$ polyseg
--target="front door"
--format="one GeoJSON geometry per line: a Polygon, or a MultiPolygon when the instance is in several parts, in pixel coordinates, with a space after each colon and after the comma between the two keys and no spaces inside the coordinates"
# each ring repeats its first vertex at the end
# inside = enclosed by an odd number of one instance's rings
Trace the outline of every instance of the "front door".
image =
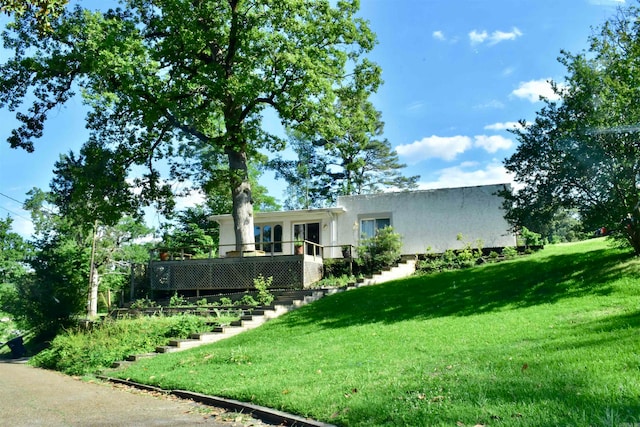
{"type": "Polygon", "coordinates": [[[309,255],[320,255],[319,248],[313,244],[320,244],[320,222],[312,222],[314,223],[294,224],[293,236],[295,241],[303,240],[309,242],[306,246],[305,253],[309,255]]]}

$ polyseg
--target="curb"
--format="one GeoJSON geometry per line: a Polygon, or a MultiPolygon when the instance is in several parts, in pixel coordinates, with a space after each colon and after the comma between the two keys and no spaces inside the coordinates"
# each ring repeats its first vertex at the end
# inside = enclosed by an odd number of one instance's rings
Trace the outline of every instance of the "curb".
{"type": "Polygon", "coordinates": [[[188,399],[200,403],[250,415],[267,423],[273,423],[277,425],[296,427],[337,427],[333,425],[287,413],[266,407],[225,398],[213,396],[182,390],[166,390],[156,387],[133,382],[132,381],[102,376],[97,376],[99,379],[111,382],[125,385],[143,390],[172,395],[184,399],[188,399]]]}

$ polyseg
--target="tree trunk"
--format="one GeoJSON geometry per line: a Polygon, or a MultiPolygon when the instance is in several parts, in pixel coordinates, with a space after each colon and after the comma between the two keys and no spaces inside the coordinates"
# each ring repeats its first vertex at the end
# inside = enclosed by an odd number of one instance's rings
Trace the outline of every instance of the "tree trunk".
{"type": "Polygon", "coordinates": [[[232,192],[232,200],[233,202],[232,213],[234,224],[236,251],[251,251],[255,250],[254,224],[253,215],[253,207],[248,172],[246,152],[229,148],[226,151],[229,161],[230,171],[230,181],[232,192]]]}

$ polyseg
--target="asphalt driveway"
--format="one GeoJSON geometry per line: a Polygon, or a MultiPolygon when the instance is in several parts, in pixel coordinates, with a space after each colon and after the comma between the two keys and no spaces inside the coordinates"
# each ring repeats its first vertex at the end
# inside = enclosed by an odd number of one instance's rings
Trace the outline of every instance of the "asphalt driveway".
{"type": "Polygon", "coordinates": [[[239,414],[158,393],[144,392],[128,387],[99,382],[87,382],[52,371],[39,369],[14,361],[0,361],[0,426],[45,426],[49,427],[66,426],[189,426],[232,427],[265,426],[262,422],[239,414]]]}

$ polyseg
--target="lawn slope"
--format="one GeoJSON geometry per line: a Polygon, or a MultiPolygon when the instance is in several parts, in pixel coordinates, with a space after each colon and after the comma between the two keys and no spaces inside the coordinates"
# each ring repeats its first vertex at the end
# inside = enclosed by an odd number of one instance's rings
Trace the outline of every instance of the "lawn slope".
{"type": "Polygon", "coordinates": [[[556,245],[525,258],[458,271],[413,278],[337,294],[300,309],[252,331],[215,344],[142,361],[114,374],[120,377],[169,389],[183,389],[247,401],[346,426],[512,425],[516,426],[607,425],[640,422],[640,262],[627,252],[609,248],[602,239],[567,245],[556,245]]]}

